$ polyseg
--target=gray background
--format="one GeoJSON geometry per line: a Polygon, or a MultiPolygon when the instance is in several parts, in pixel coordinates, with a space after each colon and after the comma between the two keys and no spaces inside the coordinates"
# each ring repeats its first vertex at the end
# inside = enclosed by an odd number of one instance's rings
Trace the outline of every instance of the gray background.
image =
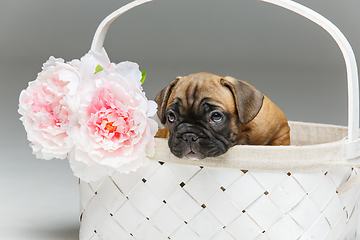
{"type": "MultiPolygon", "coordinates": [[[[149,72],[144,87],[149,99],[153,99],[159,91],[177,76],[206,71],[221,75],[230,75],[253,84],[283,109],[289,120],[347,125],[347,94],[345,65],[340,51],[333,39],[317,25],[291,12],[270,4],[254,0],[155,0],[126,13],[113,23],[106,38],[105,47],[113,63],[128,60],[139,62],[141,69],[149,72]]],[[[91,0],[0,0],[0,124],[1,128],[0,149],[0,239],[77,239],[79,204],[77,182],[70,169],[67,161],[55,160],[51,161],[39,160],[33,156],[17,111],[20,91],[27,87],[28,82],[35,79],[43,64],[51,55],[69,60],[81,57],[89,50],[94,33],[99,23],[110,13],[130,1],[126,0],[95,1],[91,0]]],[[[341,29],[352,45],[356,56],[360,57],[360,0],[297,0],[326,17],[341,29]]]]}

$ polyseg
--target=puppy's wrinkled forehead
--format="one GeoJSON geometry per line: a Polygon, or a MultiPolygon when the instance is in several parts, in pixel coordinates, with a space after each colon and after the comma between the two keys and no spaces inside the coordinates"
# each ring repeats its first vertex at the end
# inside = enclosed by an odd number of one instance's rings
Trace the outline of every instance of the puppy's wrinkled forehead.
{"type": "Polygon", "coordinates": [[[169,105],[168,107],[172,106],[173,104],[180,105],[182,108],[197,111],[201,105],[205,103],[224,109],[231,107],[235,110],[235,105],[233,99],[231,91],[226,87],[223,86],[220,81],[222,77],[213,74],[207,73],[196,73],[185,77],[181,77],[177,83],[177,86],[171,94],[168,101],[169,105]]]}

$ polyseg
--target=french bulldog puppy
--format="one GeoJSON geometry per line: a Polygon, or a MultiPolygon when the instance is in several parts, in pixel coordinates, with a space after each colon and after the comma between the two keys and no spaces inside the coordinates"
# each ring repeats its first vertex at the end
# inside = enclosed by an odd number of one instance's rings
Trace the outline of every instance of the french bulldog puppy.
{"type": "Polygon", "coordinates": [[[290,129],[285,115],[272,101],[251,85],[243,81],[228,76],[224,77],[209,73],[203,72],[183,77],[179,77],[174,80],[156,96],[155,100],[158,105],[158,116],[162,124],[167,125],[165,129],[159,130],[156,136],[168,138],[168,144],[171,151],[178,158],[186,157],[192,159],[200,159],[208,157],[215,157],[225,153],[231,147],[235,145],[290,145],[290,129]]]}

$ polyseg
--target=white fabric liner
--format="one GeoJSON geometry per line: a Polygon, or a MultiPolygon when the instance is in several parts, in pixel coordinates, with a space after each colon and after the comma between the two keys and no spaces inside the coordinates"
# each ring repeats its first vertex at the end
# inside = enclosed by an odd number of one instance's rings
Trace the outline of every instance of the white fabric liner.
{"type": "Polygon", "coordinates": [[[209,158],[198,160],[192,160],[185,158],[180,159],[171,154],[169,147],[168,149],[167,139],[163,139],[159,138],[155,139],[156,145],[156,153],[152,160],[181,164],[202,166],[206,167],[229,168],[262,171],[283,171],[306,172],[333,168],[336,167],[360,167],[360,159],[350,160],[346,160],[346,146],[348,129],[347,127],[324,124],[297,122],[289,122],[291,130],[291,146],[260,146],[240,145],[230,148],[228,152],[216,158],[209,158]]]}

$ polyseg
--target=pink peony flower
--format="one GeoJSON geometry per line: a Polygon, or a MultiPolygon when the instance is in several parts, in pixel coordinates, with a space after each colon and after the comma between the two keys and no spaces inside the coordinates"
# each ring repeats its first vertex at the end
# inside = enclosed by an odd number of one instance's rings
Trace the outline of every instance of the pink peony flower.
{"type": "Polygon", "coordinates": [[[155,102],[147,100],[141,86],[141,73],[137,64],[129,62],[123,62],[117,65],[111,63],[104,49],[101,54],[90,52],[81,59],[80,73],[82,78],[82,82],[79,87],[78,92],[81,98],[77,113],[71,118],[76,118],[77,124],[72,124],[69,132],[76,146],[70,156],[70,162],[75,175],[86,181],[96,180],[114,170],[124,172],[135,171],[142,165],[146,164],[148,157],[154,155],[154,136],[158,128],[156,122],[148,117],[155,115],[157,106],[155,102]]]}
{"type": "MultiPolygon", "coordinates": [[[[34,153],[39,158],[47,159],[56,158],[64,159],[74,146],[73,142],[67,132],[69,125],[71,111],[71,107],[67,104],[76,102],[77,87],[78,87],[80,80],[79,72],[70,64],[64,63],[64,59],[57,59],[50,57],[48,61],[43,65],[43,69],[35,81],[30,82],[28,88],[22,91],[20,95],[19,108],[18,112],[23,116],[20,119],[25,127],[29,141],[34,153]]],[[[78,64],[75,59],[72,64],[78,64]]]]}
{"type": "Polygon", "coordinates": [[[34,152],[38,158],[50,159],[54,157],[64,159],[67,155],[75,175],[88,182],[97,180],[116,171],[125,172],[134,171],[147,162],[149,156],[155,155],[154,136],[158,128],[157,123],[149,117],[155,116],[157,106],[155,102],[147,100],[141,86],[142,74],[137,63],[125,62],[118,64],[111,63],[104,49],[100,52],[89,52],[80,61],[76,60],[66,63],[61,59],[50,58],[43,66],[43,70],[35,81],[29,83],[29,87],[21,92],[20,97],[19,111],[34,152]]]}

